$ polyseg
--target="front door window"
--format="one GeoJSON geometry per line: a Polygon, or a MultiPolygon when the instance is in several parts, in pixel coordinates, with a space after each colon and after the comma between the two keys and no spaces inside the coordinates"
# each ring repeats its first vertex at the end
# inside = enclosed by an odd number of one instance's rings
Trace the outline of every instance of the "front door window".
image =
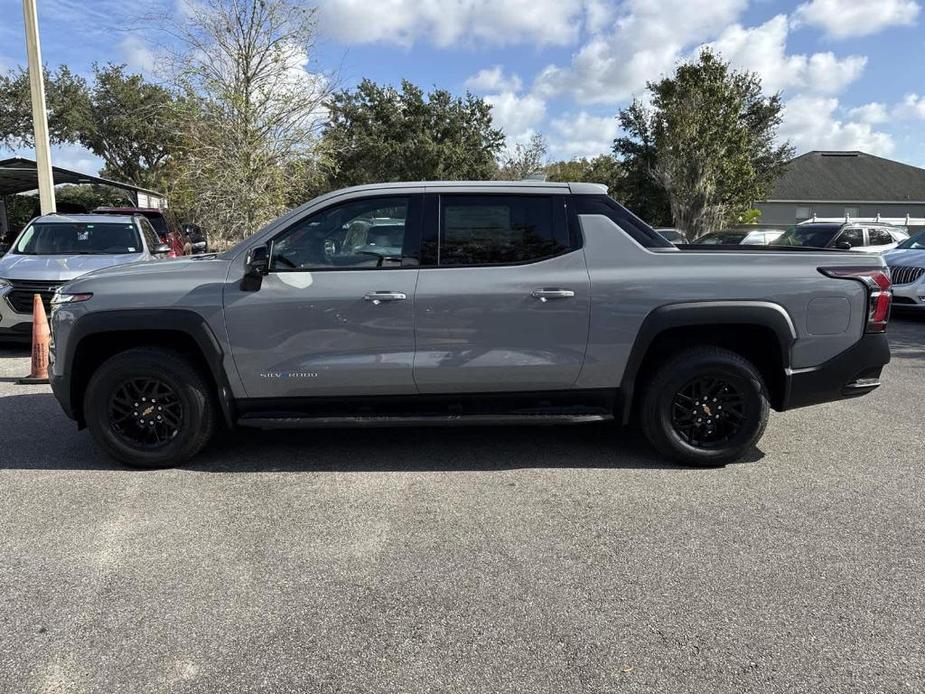
{"type": "Polygon", "coordinates": [[[273,241],[270,267],[272,271],[353,269],[371,269],[401,267],[409,207],[409,197],[398,196],[350,201],[321,211],[295,225],[273,241]]]}

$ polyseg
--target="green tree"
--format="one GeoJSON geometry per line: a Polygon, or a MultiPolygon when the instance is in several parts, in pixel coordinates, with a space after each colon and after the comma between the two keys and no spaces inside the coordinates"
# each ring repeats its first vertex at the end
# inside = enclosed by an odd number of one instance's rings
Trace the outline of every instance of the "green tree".
{"type": "MultiPolygon", "coordinates": [[[[104,66],[94,65],[90,84],[62,65],[53,73],[46,71],[46,97],[49,108],[50,140],[56,144],[70,143],[81,144],[104,161],[103,176],[145,187],[156,187],[166,160],[179,146],[177,99],[169,89],[147,82],[141,75],[125,73],[125,66],[108,64],[104,66]]],[[[15,68],[0,78],[0,141],[10,148],[34,146],[28,70],[15,68]]]]}
{"type": "Polygon", "coordinates": [[[503,155],[497,175],[498,180],[518,181],[525,179],[532,175],[544,173],[546,155],[548,147],[544,136],[540,133],[534,133],[526,144],[518,143],[503,155]]]}
{"type": "Polygon", "coordinates": [[[641,218],[653,226],[670,226],[672,222],[671,210],[667,193],[653,175],[656,159],[656,145],[651,113],[639,101],[635,101],[627,108],[619,112],[618,119],[625,136],[615,139],[613,151],[620,164],[621,175],[613,195],[641,218]]]}
{"type": "Polygon", "coordinates": [[[104,167],[100,175],[121,181],[132,182],[139,186],[155,188],[162,185],[165,167],[170,157],[178,155],[180,146],[180,104],[174,93],[166,88],[147,81],[139,74],[126,74],[125,66],[108,64],[93,67],[93,82],[83,108],[79,109],[74,118],[78,142],[104,160],[104,167]]]}
{"type": "Polygon", "coordinates": [[[318,168],[314,155],[324,117],[323,102],[330,93],[330,77],[309,70],[316,33],[316,11],[293,0],[203,0],[196,5],[196,12],[181,14],[177,24],[169,28],[179,49],[174,61],[176,81],[184,97],[181,139],[184,156],[172,173],[177,185],[170,192],[175,207],[185,210],[189,219],[201,222],[220,246],[241,239],[278,215],[291,201],[291,191],[304,185],[290,177],[318,168]]]}
{"type": "MultiPolygon", "coordinates": [[[[782,106],[779,94],[767,97],[762,94],[760,78],[752,73],[736,71],[706,48],[693,63],[680,65],[674,75],[646,86],[651,94],[651,108],[637,101],[619,114],[626,136],[615,141],[615,152],[625,163],[636,193],[644,190],[652,179],[665,193],[674,224],[692,238],[735,221],[747,213],[754,201],[764,197],[794,153],[789,143],[776,144],[776,133],[780,123],[782,106]]],[[[650,216],[648,222],[662,223],[650,216]]]]}
{"type": "MultiPolygon", "coordinates": [[[[73,74],[67,66],[59,66],[55,72],[44,70],[50,141],[57,144],[78,142],[80,115],[88,108],[89,96],[87,83],[82,77],[73,74]]],[[[13,67],[0,77],[0,144],[13,149],[34,146],[30,88],[28,70],[22,67],[13,67]]]]}
{"type": "Polygon", "coordinates": [[[448,91],[436,89],[427,95],[419,88],[405,80],[400,91],[390,86],[380,86],[370,80],[363,80],[355,90],[339,91],[329,102],[330,121],[325,131],[325,141],[333,163],[329,179],[332,187],[383,181],[492,179],[497,169],[496,158],[503,147],[504,134],[492,126],[491,107],[481,99],[467,93],[464,98],[453,97],[448,91]]]}
{"type": "Polygon", "coordinates": [[[622,179],[620,163],[610,154],[603,154],[591,159],[583,158],[550,163],[546,167],[547,179],[551,181],[568,182],[585,182],[605,184],[612,195],[619,198],[618,189],[622,179]]]}

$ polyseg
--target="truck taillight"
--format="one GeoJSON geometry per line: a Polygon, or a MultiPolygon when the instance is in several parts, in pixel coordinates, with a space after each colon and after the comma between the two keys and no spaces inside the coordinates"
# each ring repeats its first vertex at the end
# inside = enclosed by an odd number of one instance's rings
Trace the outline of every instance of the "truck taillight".
{"type": "Polygon", "coordinates": [[[834,268],[819,268],[820,272],[829,277],[844,279],[850,279],[862,282],[868,288],[868,314],[866,332],[871,333],[884,333],[889,319],[892,300],[892,283],[888,270],[884,268],[875,269],[851,267],[836,267],[834,268]]]}

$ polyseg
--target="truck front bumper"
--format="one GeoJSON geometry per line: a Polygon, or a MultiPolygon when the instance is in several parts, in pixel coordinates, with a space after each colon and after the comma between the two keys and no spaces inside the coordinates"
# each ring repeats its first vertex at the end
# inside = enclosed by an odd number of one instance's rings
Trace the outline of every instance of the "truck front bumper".
{"type": "Polygon", "coordinates": [[[781,411],[864,395],[879,387],[882,368],[890,361],[890,350],[887,334],[865,334],[855,345],[818,366],[807,369],[787,370],[785,390],[781,411]]]}
{"type": "Polygon", "coordinates": [[[893,308],[901,310],[906,309],[912,309],[925,310],[925,281],[918,282],[900,285],[893,285],[892,289],[893,295],[893,308]]]}

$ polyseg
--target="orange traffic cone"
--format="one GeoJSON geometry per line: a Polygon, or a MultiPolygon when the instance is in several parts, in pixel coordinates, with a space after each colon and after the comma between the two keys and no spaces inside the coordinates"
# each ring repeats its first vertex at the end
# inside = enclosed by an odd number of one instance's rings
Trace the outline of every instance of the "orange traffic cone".
{"type": "Polygon", "coordinates": [[[19,380],[19,384],[40,384],[49,382],[48,376],[50,330],[43,303],[39,294],[34,294],[33,305],[33,321],[31,367],[30,375],[19,380]]]}

